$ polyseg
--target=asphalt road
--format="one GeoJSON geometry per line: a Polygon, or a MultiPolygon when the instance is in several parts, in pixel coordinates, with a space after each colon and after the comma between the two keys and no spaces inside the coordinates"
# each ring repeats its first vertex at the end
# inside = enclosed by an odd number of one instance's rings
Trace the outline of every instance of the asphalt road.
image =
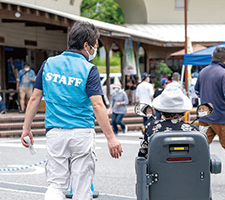
{"type": "MultiPolygon", "coordinates": [[[[44,169],[44,165],[42,163],[45,159],[46,150],[45,149],[45,137],[36,137],[34,146],[38,152],[34,155],[31,155],[28,149],[23,148],[19,138],[0,138],[0,168],[2,169],[15,168],[15,171],[0,171],[0,200],[22,200],[26,199],[33,200],[39,200],[44,199],[44,194],[47,187],[44,169]],[[28,169],[20,170],[16,170],[29,165],[31,165],[28,169]],[[38,166],[33,166],[33,164],[41,162],[38,166]]],[[[99,197],[96,199],[103,200],[135,200],[135,158],[138,152],[140,132],[129,132],[126,134],[121,134],[117,136],[123,145],[123,157],[117,160],[110,157],[107,147],[106,140],[102,134],[98,134],[96,140],[97,147],[96,150],[97,154],[96,173],[94,180],[94,189],[100,193],[99,197]]],[[[225,185],[225,177],[224,166],[222,173],[217,175],[212,175],[212,182],[213,200],[218,200],[225,199],[225,193],[224,189],[225,185]]],[[[210,148],[212,152],[222,159],[223,165],[225,162],[225,158],[224,151],[221,147],[217,138],[212,144],[210,148]]]]}

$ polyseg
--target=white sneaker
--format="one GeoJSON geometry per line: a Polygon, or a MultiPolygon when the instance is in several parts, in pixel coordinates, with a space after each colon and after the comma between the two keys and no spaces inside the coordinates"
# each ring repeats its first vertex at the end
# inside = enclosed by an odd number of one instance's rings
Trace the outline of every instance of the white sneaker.
{"type": "Polygon", "coordinates": [[[128,129],[128,127],[129,126],[125,125],[125,130],[124,128],[123,133],[127,133],[128,129]]]}

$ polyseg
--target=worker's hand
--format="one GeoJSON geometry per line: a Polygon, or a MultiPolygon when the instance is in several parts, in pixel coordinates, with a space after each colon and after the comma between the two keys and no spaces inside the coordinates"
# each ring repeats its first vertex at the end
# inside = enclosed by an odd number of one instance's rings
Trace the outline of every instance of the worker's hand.
{"type": "Polygon", "coordinates": [[[29,144],[25,142],[24,137],[29,136],[31,141],[32,146],[34,142],[33,137],[31,130],[23,130],[23,132],[21,136],[21,141],[24,147],[28,148],[29,146],[29,144]]]}
{"type": "Polygon", "coordinates": [[[111,114],[112,113],[112,109],[110,107],[107,111],[108,114],[111,114]]]}
{"type": "Polygon", "coordinates": [[[114,138],[108,140],[108,146],[110,153],[112,157],[117,159],[121,156],[123,151],[122,148],[121,144],[120,143],[116,137],[112,137],[114,138]]]}

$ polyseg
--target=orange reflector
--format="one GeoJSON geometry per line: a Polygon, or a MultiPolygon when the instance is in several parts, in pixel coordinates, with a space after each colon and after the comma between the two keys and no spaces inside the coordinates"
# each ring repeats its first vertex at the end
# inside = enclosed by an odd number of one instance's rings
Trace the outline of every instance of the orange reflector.
{"type": "Polygon", "coordinates": [[[167,158],[167,161],[190,161],[191,159],[191,157],[181,157],[177,158],[167,158]]]}

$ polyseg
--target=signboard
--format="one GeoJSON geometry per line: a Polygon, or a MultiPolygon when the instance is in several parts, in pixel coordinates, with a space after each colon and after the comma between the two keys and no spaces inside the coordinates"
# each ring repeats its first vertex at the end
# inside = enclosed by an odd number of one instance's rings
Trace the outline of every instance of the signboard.
{"type": "Polygon", "coordinates": [[[136,62],[134,54],[132,40],[128,39],[126,39],[125,41],[125,45],[124,52],[125,50],[124,61],[124,74],[127,75],[137,74],[136,66],[136,62]]]}

